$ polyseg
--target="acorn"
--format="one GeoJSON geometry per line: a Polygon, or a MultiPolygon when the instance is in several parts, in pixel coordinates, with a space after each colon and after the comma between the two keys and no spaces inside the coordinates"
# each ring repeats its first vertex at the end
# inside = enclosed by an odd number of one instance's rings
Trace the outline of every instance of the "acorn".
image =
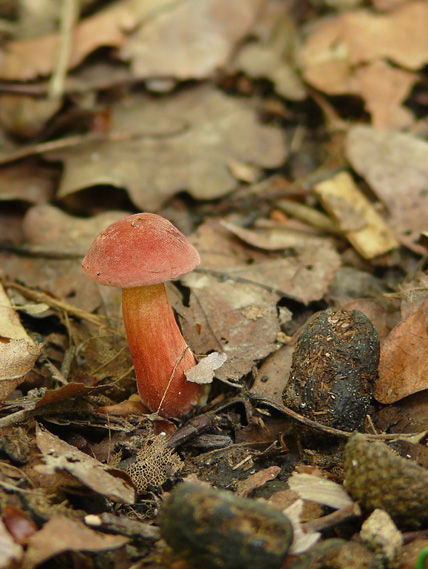
{"type": "Polygon", "coordinates": [[[358,501],[363,509],[370,512],[378,508],[385,510],[399,527],[415,528],[428,521],[428,471],[413,461],[400,457],[384,443],[377,441],[368,441],[363,434],[355,433],[350,438],[345,447],[344,456],[344,471],[345,475],[344,486],[354,500],[358,501]]]}
{"type": "Polygon", "coordinates": [[[181,483],[173,490],[165,501],[161,512],[160,523],[161,535],[176,554],[192,565],[206,569],[245,569],[249,567],[268,569],[280,569],[293,539],[293,532],[291,522],[281,511],[255,500],[238,496],[230,492],[188,483],[181,483]]]}
{"type": "Polygon", "coordinates": [[[380,344],[377,332],[370,320],[358,310],[328,309],[315,315],[304,326],[298,339],[293,356],[290,377],[283,393],[284,404],[302,415],[325,425],[347,431],[358,429],[363,425],[372,397],[373,387],[378,371],[380,344]]]}

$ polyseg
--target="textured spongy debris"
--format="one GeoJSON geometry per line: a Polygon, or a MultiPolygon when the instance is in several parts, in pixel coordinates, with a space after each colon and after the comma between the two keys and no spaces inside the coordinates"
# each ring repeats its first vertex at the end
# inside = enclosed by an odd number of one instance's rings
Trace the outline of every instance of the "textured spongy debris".
{"type": "Polygon", "coordinates": [[[139,494],[145,493],[148,488],[160,488],[166,481],[174,476],[182,467],[182,462],[179,456],[172,449],[166,448],[167,441],[161,434],[155,437],[146,441],[138,452],[135,461],[125,469],[130,476],[139,494]]]}
{"type": "Polygon", "coordinates": [[[428,520],[428,471],[414,462],[403,458],[398,455],[385,444],[377,441],[369,441],[361,434],[353,434],[346,445],[344,456],[345,488],[356,501],[368,512],[378,508],[385,510],[393,519],[397,525],[405,527],[417,527],[428,520]]]}

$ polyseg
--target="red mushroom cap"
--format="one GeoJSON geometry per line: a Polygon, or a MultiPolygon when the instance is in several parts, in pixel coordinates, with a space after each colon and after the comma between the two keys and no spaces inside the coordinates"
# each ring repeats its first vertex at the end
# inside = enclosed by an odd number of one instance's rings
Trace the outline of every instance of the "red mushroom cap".
{"type": "Polygon", "coordinates": [[[122,219],[114,223],[101,232],[92,244],[82,264],[82,268],[88,277],[99,284],[113,287],[126,288],[157,284],[177,278],[193,270],[200,262],[199,254],[182,233],[167,220],[158,215],[149,213],[138,213],[122,219]]]}

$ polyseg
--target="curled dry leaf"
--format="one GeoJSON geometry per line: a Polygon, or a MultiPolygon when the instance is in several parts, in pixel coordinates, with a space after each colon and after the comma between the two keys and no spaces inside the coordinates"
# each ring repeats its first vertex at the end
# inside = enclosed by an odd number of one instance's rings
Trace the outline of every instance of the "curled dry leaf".
{"type": "Polygon", "coordinates": [[[33,535],[38,529],[37,525],[27,512],[25,512],[19,508],[6,504],[3,508],[2,517],[7,529],[17,543],[21,545],[25,545],[31,535],[33,535]]]}
{"type": "Polygon", "coordinates": [[[121,402],[110,405],[99,407],[94,409],[94,413],[104,413],[109,415],[124,416],[126,417],[132,415],[144,415],[150,411],[139,401],[126,400],[121,402]]]}
{"type": "Polygon", "coordinates": [[[54,474],[55,470],[64,470],[92,490],[107,497],[116,502],[134,504],[135,492],[126,474],[122,472],[117,476],[114,470],[68,444],[46,430],[38,427],[36,437],[37,444],[42,454],[45,464],[36,468],[45,474],[54,474]]]}
{"type": "Polygon", "coordinates": [[[0,380],[5,381],[19,379],[31,370],[40,353],[40,348],[35,345],[32,341],[25,338],[14,339],[6,338],[0,338],[0,380]]]}
{"type": "Polygon", "coordinates": [[[22,382],[22,378],[32,369],[42,349],[34,343],[20,323],[19,318],[12,306],[9,299],[2,286],[0,284],[0,328],[1,332],[0,341],[0,400],[4,401],[13,390],[22,382]]]}

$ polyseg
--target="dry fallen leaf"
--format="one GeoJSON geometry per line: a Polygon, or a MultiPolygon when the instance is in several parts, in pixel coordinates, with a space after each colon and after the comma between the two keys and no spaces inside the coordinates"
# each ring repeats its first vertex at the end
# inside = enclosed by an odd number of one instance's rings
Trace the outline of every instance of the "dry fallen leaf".
{"type": "Polygon", "coordinates": [[[346,142],[346,150],[347,156],[356,172],[365,179],[377,196],[386,205],[388,216],[388,224],[396,234],[410,232],[414,235],[426,229],[426,213],[428,209],[428,196],[426,190],[428,183],[428,143],[409,134],[404,134],[374,129],[370,127],[357,125],[349,130],[346,142]]]}
{"type": "Polygon", "coordinates": [[[404,3],[388,13],[380,14],[366,10],[350,11],[323,20],[314,27],[301,51],[301,62],[305,80],[318,89],[332,95],[357,94],[363,96],[372,115],[373,124],[379,127],[407,127],[412,119],[411,112],[401,106],[418,78],[416,73],[408,72],[418,70],[428,62],[428,37],[426,30],[428,19],[428,4],[422,1],[404,3]]]}
{"type": "Polygon", "coordinates": [[[298,494],[300,498],[323,504],[335,509],[340,509],[353,504],[353,501],[341,485],[329,479],[305,473],[294,473],[289,479],[289,488],[298,494]]]}
{"type": "Polygon", "coordinates": [[[421,307],[394,327],[381,346],[379,369],[379,374],[374,387],[374,397],[380,402],[385,404],[392,403],[414,393],[428,388],[428,300],[423,303],[421,307]]]}
{"type": "Polygon", "coordinates": [[[251,40],[242,45],[233,61],[233,66],[247,75],[255,79],[264,78],[271,80],[275,87],[275,91],[285,98],[295,101],[303,100],[306,96],[306,91],[302,80],[297,71],[296,55],[297,47],[299,41],[297,28],[289,13],[290,4],[282,2],[266,2],[252,30],[251,40]]]}
{"type": "Polygon", "coordinates": [[[41,564],[51,558],[61,553],[68,551],[87,551],[92,552],[107,551],[121,547],[129,541],[127,537],[104,534],[97,532],[85,526],[82,522],[58,515],[53,515],[42,529],[29,538],[26,552],[24,562],[25,567],[31,568],[41,564]]]}
{"type": "Polygon", "coordinates": [[[133,73],[137,78],[160,78],[184,80],[193,79],[202,79],[208,77],[227,63],[237,44],[249,31],[264,0],[198,0],[196,1],[171,3],[153,13],[142,25],[138,26],[128,35],[120,52],[120,57],[125,60],[130,60],[133,73]]]}
{"type": "Polygon", "coordinates": [[[35,468],[45,474],[54,474],[56,470],[63,470],[67,472],[86,486],[96,492],[103,495],[116,502],[132,504],[135,499],[135,491],[131,484],[126,480],[126,476],[122,471],[120,476],[114,475],[114,470],[65,442],[48,431],[38,427],[36,437],[37,444],[43,456],[44,464],[35,468]]]}
{"type": "Polygon", "coordinates": [[[38,205],[28,210],[22,223],[27,244],[34,253],[34,256],[13,256],[0,253],[1,264],[0,275],[7,275],[9,281],[17,281],[51,294],[55,298],[66,301],[89,312],[94,310],[101,305],[106,309],[110,316],[117,317],[120,300],[120,291],[109,287],[97,287],[81,272],[81,262],[89,246],[98,233],[107,226],[127,214],[123,212],[110,211],[85,219],[69,215],[57,208],[50,205],[38,205]],[[69,260],[69,256],[76,257],[69,260]]]}
{"type": "Polygon", "coordinates": [[[422,433],[428,430],[428,390],[423,390],[398,401],[394,404],[389,404],[379,411],[376,424],[377,428],[382,431],[388,430],[393,433],[422,433]]]}
{"type": "MultiPolygon", "coordinates": [[[[130,0],[113,5],[84,20],[76,27],[72,51],[69,61],[69,70],[77,65],[94,50],[103,46],[120,47],[123,43],[126,32],[138,24],[140,18],[147,17],[154,8],[159,7],[159,1],[149,2],[141,2],[137,0],[130,0]]],[[[9,42],[7,49],[0,52],[0,77],[5,80],[16,80],[25,81],[35,79],[39,76],[48,76],[55,67],[58,47],[58,35],[52,34],[44,36],[9,42]]],[[[168,4],[168,0],[164,0],[164,4],[168,4]]]]}
{"type": "Polygon", "coordinates": [[[113,109],[111,118],[113,131],[137,136],[134,140],[115,142],[94,143],[50,154],[51,158],[64,162],[64,174],[59,187],[58,197],[64,199],[78,191],[96,185],[110,185],[126,189],[134,203],[142,210],[156,210],[170,197],[180,191],[189,191],[196,199],[214,199],[226,194],[236,188],[237,182],[231,173],[227,163],[232,159],[264,168],[272,168],[280,165],[285,159],[286,153],[282,133],[276,127],[260,124],[256,114],[246,99],[228,96],[208,86],[197,86],[172,95],[155,99],[142,95],[138,95],[113,109]]]}
{"type": "Polygon", "coordinates": [[[276,258],[237,241],[231,233],[224,228],[219,220],[212,219],[200,227],[192,240],[201,255],[201,268],[182,278],[182,282],[191,289],[189,307],[177,306],[177,310],[182,318],[182,327],[186,338],[195,353],[203,354],[213,350],[225,352],[228,359],[216,373],[217,378],[237,380],[251,370],[255,363],[277,349],[277,338],[280,330],[277,303],[281,296],[287,296],[305,303],[322,298],[335,271],[340,263],[339,256],[329,240],[321,240],[318,246],[304,246],[288,256],[278,254],[276,258]]]}
{"type": "Polygon", "coordinates": [[[361,96],[365,101],[365,105],[372,118],[372,125],[378,128],[403,128],[411,125],[414,120],[414,115],[403,103],[409,95],[418,77],[410,71],[398,68],[383,60],[375,60],[359,68],[355,73],[355,78],[358,83],[361,96]]]}
{"type": "Polygon", "coordinates": [[[97,234],[112,223],[128,215],[126,212],[114,211],[108,211],[90,218],[81,218],[67,214],[53,206],[46,204],[32,207],[27,212],[23,221],[23,227],[26,238],[29,244],[34,247],[38,247],[47,251],[55,251],[57,255],[71,253],[83,257],[97,234]]]}
{"type": "Polygon", "coordinates": [[[255,247],[269,251],[276,251],[284,249],[289,249],[313,247],[319,246],[327,243],[328,238],[318,236],[314,235],[309,232],[295,230],[291,229],[286,226],[282,227],[249,229],[230,223],[226,221],[221,221],[222,226],[229,230],[246,243],[255,247]]]}
{"type": "Polygon", "coordinates": [[[23,377],[31,370],[40,354],[41,350],[28,335],[20,322],[19,318],[2,286],[0,284],[0,329],[1,333],[0,338],[0,401],[4,401],[13,390],[23,381],[23,377]]]}
{"type": "MultiPolygon", "coordinates": [[[[70,70],[75,67],[94,51],[105,46],[117,48],[121,59],[131,62],[132,72],[139,78],[170,78],[187,79],[208,77],[227,62],[236,46],[248,33],[264,0],[201,0],[186,2],[171,2],[167,0],[122,0],[82,20],[76,27],[72,50],[68,65],[70,70]]],[[[48,75],[54,69],[58,47],[58,35],[52,34],[39,37],[9,42],[7,49],[0,53],[0,77],[5,80],[29,80],[48,75]]]]}
{"type": "Polygon", "coordinates": [[[254,284],[237,283],[233,278],[226,280],[206,274],[191,273],[183,278],[183,283],[191,289],[189,306],[179,309],[183,318],[182,325],[183,333],[195,353],[203,354],[213,350],[220,350],[226,354],[228,359],[216,372],[217,378],[237,380],[248,373],[254,364],[276,349],[275,343],[279,328],[276,305],[280,296],[254,284]]]}
{"type": "MultiPolygon", "coordinates": [[[[312,301],[321,299],[326,292],[336,270],[340,264],[340,259],[335,247],[330,239],[317,237],[306,234],[299,234],[291,232],[249,230],[222,220],[221,225],[231,231],[245,242],[255,247],[264,248],[269,251],[287,247],[292,249],[292,253],[286,253],[275,258],[260,255],[252,260],[251,265],[247,262],[236,262],[231,266],[227,264],[227,273],[229,277],[237,281],[253,283],[284,296],[297,300],[306,304],[312,301]]],[[[206,263],[206,256],[203,256],[203,266],[209,268],[213,266],[210,262],[206,263]]],[[[218,268],[216,262],[213,268],[218,268]]]]}
{"type": "Polygon", "coordinates": [[[213,352],[200,360],[197,365],[189,369],[184,372],[188,381],[189,381],[201,384],[207,384],[211,383],[215,375],[215,371],[223,365],[227,359],[227,355],[220,352],[213,352]]]}
{"type": "Polygon", "coordinates": [[[0,171],[0,202],[19,200],[30,203],[45,203],[49,201],[53,195],[54,191],[54,182],[51,172],[46,168],[38,168],[27,163],[21,163],[3,167],[0,171]]]}
{"type": "Polygon", "coordinates": [[[280,348],[269,356],[262,364],[259,369],[253,384],[251,388],[251,392],[271,399],[276,403],[283,405],[282,394],[289,380],[292,362],[292,358],[295,347],[295,340],[280,348]]]}

